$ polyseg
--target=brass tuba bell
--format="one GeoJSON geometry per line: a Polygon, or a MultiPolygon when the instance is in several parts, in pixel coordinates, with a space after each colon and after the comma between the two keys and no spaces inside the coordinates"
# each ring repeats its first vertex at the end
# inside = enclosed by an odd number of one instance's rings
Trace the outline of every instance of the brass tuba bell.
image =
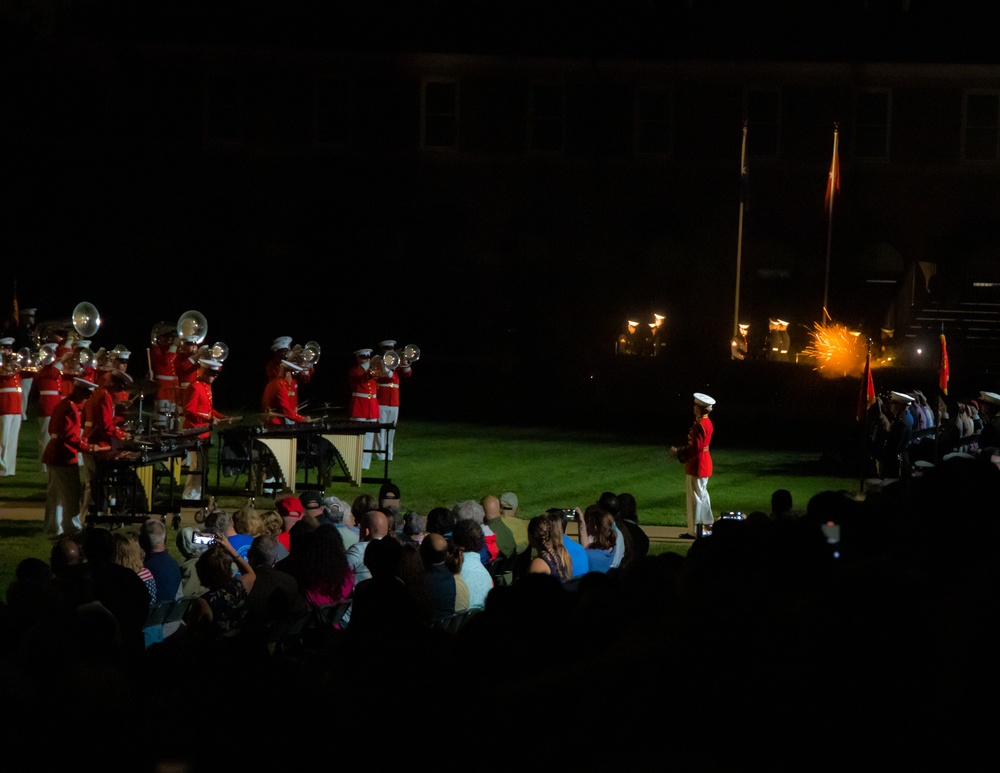
{"type": "Polygon", "coordinates": [[[196,344],[201,344],[207,335],[207,320],[204,315],[195,310],[190,310],[182,314],[178,320],[176,328],[177,335],[183,340],[187,340],[196,344]]]}
{"type": "Polygon", "coordinates": [[[101,322],[100,314],[94,305],[87,302],[79,302],[73,311],[72,318],[73,327],[82,339],[89,339],[93,337],[99,329],[101,322]]]}
{"type": "Polygon", "coordinates": [[[404,347],[400,363],[400,366],[405,367],[409,367],[411,364],[419,359],[421,355],[420,349],[415,345],[411,344],[404,347]]]}

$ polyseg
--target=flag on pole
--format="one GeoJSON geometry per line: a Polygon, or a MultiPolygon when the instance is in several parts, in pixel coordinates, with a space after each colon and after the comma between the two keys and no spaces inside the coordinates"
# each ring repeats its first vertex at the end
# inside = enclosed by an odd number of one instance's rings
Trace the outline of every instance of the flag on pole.
{"type": "Polygon", "coordinates": [[[834,133],[833,154],[829,173],[825,197],[825,207],[828,211],[832,208],[834,195],[840,191],[840,169],[838,151],[838,129],[834,128],[834,133]]]}
{"type": "Polygon", "coordinates": [[[942,332],[940,336],[941,348],[939,375],[939,387],[944,395],[948,395],[949,365],[945,336],[942,332]]]}
{"type": "Polygon", "coordinates": [[[857,421],[864,421],[868,409],[877,402],[871,372],[870,362],[871,358],[870,350],[866,357],[865,369],[863,374],[857,409],[857,421]]]}
{"type": "Polygon", "coordinates": [[[741,155],[741,177],[740,200],[744,207],[745,212],[749,210],[749,196],[750,178],[746,151],[747,129],[747,124],[744,122],[741,155]]]}

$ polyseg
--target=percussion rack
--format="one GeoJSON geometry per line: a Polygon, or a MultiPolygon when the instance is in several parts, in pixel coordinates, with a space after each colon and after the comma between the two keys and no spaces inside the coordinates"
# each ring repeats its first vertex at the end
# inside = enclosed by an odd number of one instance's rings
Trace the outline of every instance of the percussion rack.
{"type": "Polygon", "coordinates": [[[347,482],[354,486],[360,485],[363,477],[366,482],[381,483],[390,482],[388,453],[384,442],[381,449],[363,449],[364,434],[378,432],[385,438],[388,430],[394,428],[395,424],[362,422],[322,417],[306,423],[288,424],[265,423],[268,417],[266,413],[259,424],[246,424],[221,430],[216,472],[216,489],[221,488],[222,467],[238,467],[235,478],[246,472],[247,476],[245,491],[256,496],[261,495],[265,487],[264,478],[269,458],[278,460],[287,487],[294,490],[316,487],[325,490],[331,482],[347,482]],[[383,477],[368,477],[361,469],[361,456],[364,452],[383,457],[383,477]],[[334,459],[341,469],[342,475],[333,476],[331,466],[324,459],[323,440],[330,444],[334,459]],[[297,479],[299,469],[305,469],[305,479],[300,485],[297,479]],[[226,448],[238,450],[235,456],[226,457],[226,448]],[[316,483],[310,482],[310,471],[316,468],[316,483]],[[300,452],[297,443],[301,440],[305,444],[304,452],[300,452]]]}

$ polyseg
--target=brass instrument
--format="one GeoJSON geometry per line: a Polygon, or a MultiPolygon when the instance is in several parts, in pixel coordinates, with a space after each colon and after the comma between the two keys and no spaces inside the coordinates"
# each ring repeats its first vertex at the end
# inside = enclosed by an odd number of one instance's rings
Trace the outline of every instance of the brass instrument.
{"type": "Polygon", "coordinates": [[[72,325],[82,339],[88,339],[97,333],[101,323],[99,312],[93,305],[87,302],[80,302],[74,309],[72,316],[72,325]]]}
{"type": "Polygon", "coordinates": [[[420,348],[415,345],[411,344],[404,347],[401,359],[399,365],[404,368],[409,366],[420,358],[421,354],[420,348]]]}
{"type": "Polygon", "coordinates": [[[285,359],[305,369],[308,369],[318,363],[321,351],[320,346],[316,341],[309,341],[304,345],[297,344],[292,347],[285,359]]]}
{"type": "Polygon", "coordinates": [[[150,337],[150,343],[155,346],[160,338],[168,336],[172,338],[176,333],[176,327],[164,322],[158,322],[152,326],[150,337]]]}
{"type": "Polygon", "coordinates": [[[374,355],[370,360],[369,373],[376,379],[389,377],[390,370],[386,365],[382,355],[374,355]]]}
{"type": "Polygon", "coordinates": [[[200,345],[205,339],[207,335],[207,320],[204,315],[195,310],[190,310],[182,314],[178,320],[176,328],[177,335],[183,339],[200,345]]]}
{"type": "Polygon", "coordinates": [[[383,364],[389,371],[393,370],[400,365],[402,359],[398,352],[393,349],[389,349],[381,354],[383,364]]]}
{"type": "Polygon", "coordinates": [[[19,372],[22,368],[22,360],[21,353],[4,349],[0,354],[0,374],[7,376],[12,376],[19,372]]]}
{"type": "Polygon", "coordinates": [[[223,342],[219,341],[211,346],[201,346],[197,352],[196,359],[201,360],[214,360],[220,362],[224,362],[229,353],[229,347],[223,342]]]}

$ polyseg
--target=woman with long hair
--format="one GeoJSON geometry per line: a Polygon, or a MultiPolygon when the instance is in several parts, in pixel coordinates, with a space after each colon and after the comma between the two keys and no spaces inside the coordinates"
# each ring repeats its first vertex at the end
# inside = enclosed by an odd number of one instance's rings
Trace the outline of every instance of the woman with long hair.
{"type": "Polygon", "coordinates": [[[123,531],[116,531],[112,533],[113,543],[113,562],[132,570],[143,580],[150,595],[150,608],[156,605],[157,588],[155,579],[151,572],[143,565],[143,554],[136,535],[123,531]]]}
{"type": "Polygon", "coordinates": [[[528,525],[528,534],[529,546],[537,552],[528,569],[529,573],[552,574],[565,582],[573,577],[571,557],[563,544],[561,520],[547,515],[539,515],[531,519],[528,525]]]}
{"type": "Polygon", "coordinates": [[[314,607],[319,607],[337,604],[349,598],[353,590],[354,576],[346,557],[346,553],[340,531],[332,524],[323,524],[315,529],[306,543],[298,564],[300,589],[309,604],[314,607]]]}
{"type": "Polygon", "coordinates": [[[580,544],[586,549],[591,572],[607,573],[611,569],[616,544],[618,539],[622,537],[622,533],[615,529],[615,519],[613,515],[602,508],[597,504],[592,504],[587,508],[579,522],[579,530],[580,544]]]}

